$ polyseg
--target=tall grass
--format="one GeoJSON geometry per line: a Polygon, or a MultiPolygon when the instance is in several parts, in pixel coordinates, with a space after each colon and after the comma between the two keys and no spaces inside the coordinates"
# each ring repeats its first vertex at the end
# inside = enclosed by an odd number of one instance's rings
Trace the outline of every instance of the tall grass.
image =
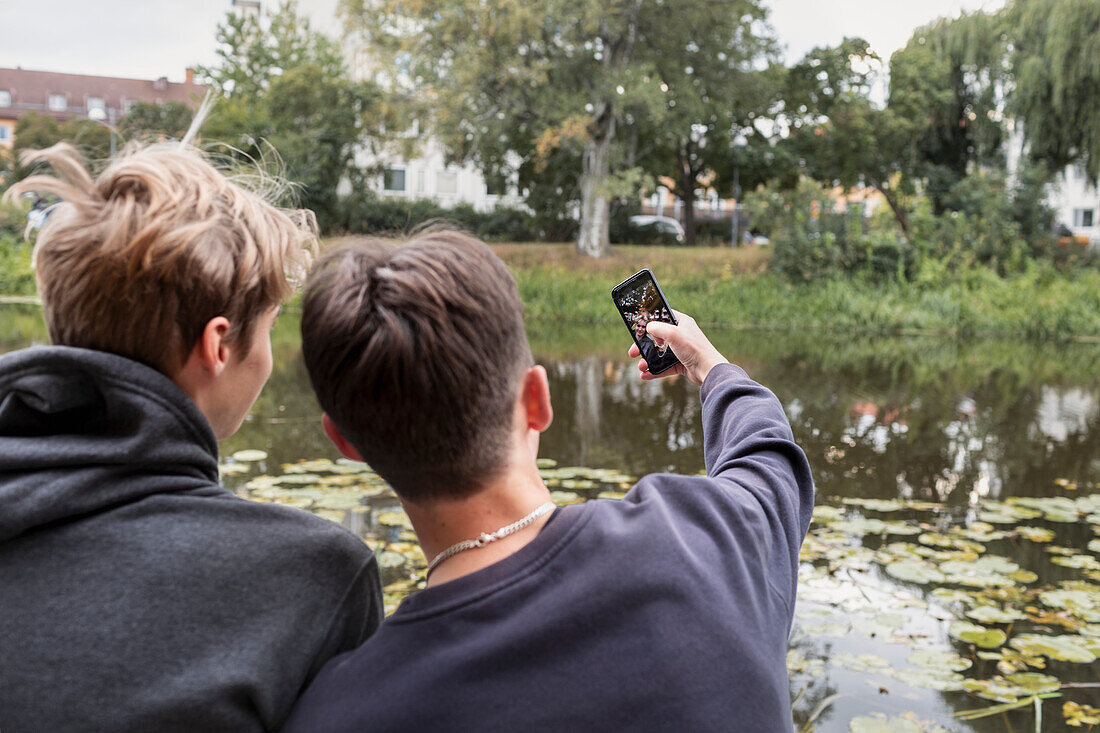
{"type": "Polygon", "coordinates": [[[992,336],[1034,339],[1100,340],[1100,273],[1090,268],[1061,272],[1043,263],[1034,263],[1022,273],[1004,278],[984,269],[955,272],[932,281],[901,283],[837,276],[794,285],[766,271],[766,261],[753,252],[672,248],[625,248],[611,257],[591,263],[576,261],[566,245],[529,245],[497,249],[515,274],[527,316],[532,319],[595,324],[620,323],[610,299],[610,288],[643,265],[650,265],[673,307],[710,326],[871,334],[933,334],[957,337],[992,336]]]}

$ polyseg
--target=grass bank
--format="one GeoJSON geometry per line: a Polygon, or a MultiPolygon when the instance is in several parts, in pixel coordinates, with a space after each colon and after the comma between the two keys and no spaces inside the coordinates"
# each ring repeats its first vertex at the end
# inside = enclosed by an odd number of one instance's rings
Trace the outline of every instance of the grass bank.
{"type": "Polygon", "coordinates": [[[1064,273],[1039,262],[1022,274],[1003,279],[988,270],[928,273],[914,283],[879,282],[836,277],[795,286],[769,271],[767,254],[758,250],[694,249],[667,247],[618,247],[610,257],[595,261],[578,256],[570,245],[494,245],[495,249],[514,271],[529,318],[580,323],[619,323],[608,294],[612,286],[641,267],[651,267],[674,307],[697,317],[701,322],[721,327],[885,334],[931,334],[957,337],[988,336],[1016,338],[1100,341],[1100,272],[1086,268],[1064,273]]]}
{"type": "MultiPolygon", "coordinates": [[[[769,253],[758,249],[741,249],[626,246],[615,248],[611,256],[597,260],[579,256],[570,244],[499,244],[491,246],[514,271],[528,318],[562,327],[571,323],[617,325],[621,322],[610,301],[610,288],[642,267],[652,268],[674,307],[693,315],[704,324],[726,328],[873,334],[926,334],[965,338],[974,336],[1100,342],[1100,271],[1084,268],[1063,273],[1039,262],[1022,274],[1001,278],[987,270],[926,272],[914,283],[879,282],[838,277],[794,285],[769,271],[769,253]]],[[[0,296],[31,295],[34,291],[29,247],[0,247],[0,296]]]]}

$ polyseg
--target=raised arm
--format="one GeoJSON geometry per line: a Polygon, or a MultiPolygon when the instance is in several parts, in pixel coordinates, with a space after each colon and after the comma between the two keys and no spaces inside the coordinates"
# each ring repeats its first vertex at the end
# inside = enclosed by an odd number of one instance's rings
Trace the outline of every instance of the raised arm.
{"type": "MultiPolygon", "coordinates": [[[[810,468],[804,453],[795,442],[788,420],[779,401],[771,391],[751,379],[741,368],[731,364],[715,349],[692,318],[677,312],[678,326],[660,322],[650,322],[648,332],[654,337],[667,342],[682,363],[660,375],[650,374],[643,358],[639,362],[642,379],[655,379],[671,373],[683,375],[702,387],[704,452],[707,474],[741,503],[750,494],[766,521],[778,555],[771,558],[788,598],[793,601],[797,577],[798,554],[809,525],[814,501],[814,489],[810,468]]],[[[631,347],[630,354],[637,358],[637,347],[631,347]]]]}

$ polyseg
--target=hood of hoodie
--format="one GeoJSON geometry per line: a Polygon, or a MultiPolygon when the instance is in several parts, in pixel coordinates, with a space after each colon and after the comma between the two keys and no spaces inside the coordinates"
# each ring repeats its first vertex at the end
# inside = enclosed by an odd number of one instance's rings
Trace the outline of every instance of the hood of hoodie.
{"type": "Polygon", "coordinates": [[[177,492],[229,493],[218,485],[218,446],[211,427],[192,400],[171,380],[148,366],[110,353],[69,347],[33,347],[0,356],[0,542],[43,525],[99,512],[158,493],[177,492]]]}

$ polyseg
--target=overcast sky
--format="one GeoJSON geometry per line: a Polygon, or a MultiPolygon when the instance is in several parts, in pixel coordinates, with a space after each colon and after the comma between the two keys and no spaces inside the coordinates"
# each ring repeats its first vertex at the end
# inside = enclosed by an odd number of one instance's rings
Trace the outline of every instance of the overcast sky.
{"type": "MultiPolygon", "coordinates": [[[[0,67],[7,67],[153,79],[165,75],[172,81],[182,81],[186,66],[213,62],[215,28],[230,6],[229,0],[0,0],[0,67]]],[[[815,46],[836,44],[845,36],[860,36],[868,40],[875,51],[885,59],[908,39],[914,28],[940,16],[956,16],[961,10],[996,9],[1004,5],[1002,0],[770,0],[771,20],[791,62],[815,46]]],[[[339,28],[334,16],[337,0],[299,0],[299,5],[321,29],[335,33],[339,28]]]]}

